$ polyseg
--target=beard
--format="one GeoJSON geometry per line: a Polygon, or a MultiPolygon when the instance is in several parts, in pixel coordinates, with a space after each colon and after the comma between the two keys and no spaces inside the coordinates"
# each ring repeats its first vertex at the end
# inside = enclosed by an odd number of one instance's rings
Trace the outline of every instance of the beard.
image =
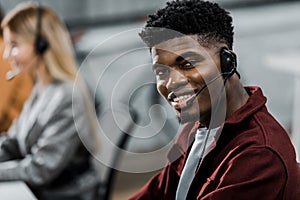
{"type": "Polygon", "coordinates": [[[185,124],[183,123],[191,122],[200,121],[200,114],[199,110],[195,109],[196,110],[185,109],[181,109],[183,110],[177,111],[177,118],[180,124],[185,124]]]}

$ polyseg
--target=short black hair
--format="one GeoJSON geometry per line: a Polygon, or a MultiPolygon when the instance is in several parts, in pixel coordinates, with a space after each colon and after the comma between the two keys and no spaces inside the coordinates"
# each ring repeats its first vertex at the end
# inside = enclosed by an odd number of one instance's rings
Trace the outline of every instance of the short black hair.
{"type": "Polygon", "coordinates": [[[174,0],[176,1],[167,2],[166,7],[160,9],[154,14],[148,16],[148,19],[144,28],[139,34],[143,41],[150,47],[172,38],[177,37],[168,30],[168,36],[160,32],[167,29],[185,35],[190,35],[197,34],[202,42],[218,42],[227,44],[228,48],[232,49],[234,32],[233,31],[232,16],[231,18],[230,13],[222,8],[216,3],[200,0],[174,0]]]}

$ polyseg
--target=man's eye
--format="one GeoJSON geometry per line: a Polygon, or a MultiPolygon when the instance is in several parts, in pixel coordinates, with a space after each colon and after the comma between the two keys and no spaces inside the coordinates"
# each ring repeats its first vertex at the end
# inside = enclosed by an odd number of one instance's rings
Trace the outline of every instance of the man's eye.
{"type": "Polygon", "coordinates": [[[156,75],[161,76],[162,76],[168,73],[168,69],[164,68],[159,68],[154,71],[156,75]]]}
{"type": "Polygon", "coordinates": [[[190,69],[194,67],[195,66],[191,63],[187,61],[184,62],[179,66],[183,69],[190,69]]]}
{"type": "Polygon", "coordinates": [[[162,76],[168,73],[169,71],[169,70],[166,66],[162,65],[157,65],[159,64],[153,66],[153,70],[156,76],[162,76]]]}

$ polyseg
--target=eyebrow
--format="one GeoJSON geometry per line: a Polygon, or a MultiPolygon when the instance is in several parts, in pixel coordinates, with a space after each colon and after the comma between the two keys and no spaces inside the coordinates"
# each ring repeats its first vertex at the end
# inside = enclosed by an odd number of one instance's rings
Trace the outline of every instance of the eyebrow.
{"type": "Polygon", "coordinates": [[[201,58],[203,57],[195,52],[189,51],[184,53],[183,53],[176,58],[176,62],[180,62],[187,59],[188,58],[192,58],[197,57],[199,60],[199,56],[201,58]]]}

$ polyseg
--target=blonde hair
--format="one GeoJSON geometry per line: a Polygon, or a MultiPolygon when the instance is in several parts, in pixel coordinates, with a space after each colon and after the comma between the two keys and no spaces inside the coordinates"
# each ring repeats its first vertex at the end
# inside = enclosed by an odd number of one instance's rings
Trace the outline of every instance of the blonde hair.
{"type": "Polygon", "coordinates": [[[78,68],[76,62],[74,54],[72,45],[69,34],[64,24],[55,11],[48,7],[43,6],[39,8],[36,4],[32,3],[22,3],[19,4],[5,16],[1,24],[2,29],[7,28],[19,37],[25,40],[30,42],[34,45],[37,35],[37,31],[40,33],[43,39],[47,40],[49,47],[44,53],[42,57],[46,65],[46,69],[52,78],[60,80],[70,79],[74,80],[76,77],[76,73],[78,68]],[[41,29],[42,30],[37,30],[38,17],[38,9],[41,9],[41,29]]]}
{"type": "Polygon", "coordinates": [[[41,57],[45,60],[47,70],[54,79],[61,80],[63,81],[69,79],[73,80],[76,87],[73,87],[80,91],[86,107],[88,115],[88,122],[92,129],[91,131],[94,138],[90,141],[83,140],[85,145],[89,146],[89,150],[95,153],[99,152],[99,128],[97,122],[97,118],[91,99],[90,95],[84,81],[79,74],[76,74],[78,68],[76,63],[72,45],[69,34],[64,24],[56,13],[50,8],[45,6],[38,8],[34,3],[21,3],[6,15],[1,24],[2,29],[7,27],[10,31],[26,41],[30,41],[34,45],[37,35],[38,9],[41,9],[42,13],[41,29],[40,31],[42,38],[47,40],[49,44],[49,48],[44,53],[41,57]],[[95,143],[94,146],[88,143],[95,143]]]}

